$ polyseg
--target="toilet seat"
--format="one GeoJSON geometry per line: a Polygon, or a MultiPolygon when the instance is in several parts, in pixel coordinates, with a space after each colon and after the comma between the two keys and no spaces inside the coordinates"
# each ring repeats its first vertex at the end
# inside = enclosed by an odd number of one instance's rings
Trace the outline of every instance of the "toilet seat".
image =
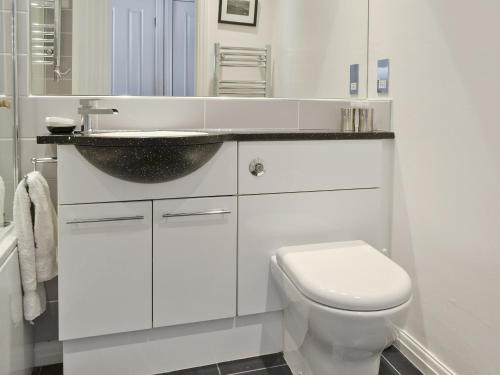
{"type": "Polygon", "coordinates": [[[374,248],[362,241],[345,242],[329,243],[284,247],[278,250],[276,255],[277,263],[301,293],[315,302],[337,309],[355,311],[379,311],[393,308],[403,304],[411,299],[411,281],[405,270],[374,248]]]}

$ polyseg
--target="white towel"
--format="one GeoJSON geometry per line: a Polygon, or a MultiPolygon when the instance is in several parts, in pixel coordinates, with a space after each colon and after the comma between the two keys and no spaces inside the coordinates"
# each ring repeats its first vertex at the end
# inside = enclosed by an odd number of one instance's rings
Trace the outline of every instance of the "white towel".
{"type": "Polygon", "coordinates": [[[1,176],[0,177],[0,227],[5,221],[5,185],[3,180],[1,176]]]}
{"type": "Polygon", "coordinates": [[[45,288],[42,283],[53,278],[57,275],[57,223],[55,211],[50,198],[50,192],[47,182],[39,172],[32,172],[17,187],[14,200],[14,221],[17,234],[22,283],[24,293],[23,302],[25,319],[31,321],[43,313],[46,308],[45,288]]]}

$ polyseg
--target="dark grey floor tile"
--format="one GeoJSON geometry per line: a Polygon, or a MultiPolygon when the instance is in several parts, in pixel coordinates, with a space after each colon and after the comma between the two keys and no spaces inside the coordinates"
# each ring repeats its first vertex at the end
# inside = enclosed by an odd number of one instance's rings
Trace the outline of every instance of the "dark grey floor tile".
{"type": "Polygon", "coordinates": [[[63,375],[63,365],[61,364],[56,364],[54,365],[44,366],[39,374],[40,375],[63,375]]]}
{"type": "Polygon", "coordinates": [[[215,375],[219,375],[219,371],[218,370],[217,365],[213,364],[215,365],[210,365],[194,368],[166,373],[162,374],[165,375],[215,375]]]}
{"type": "Polygon", "coordinates": [[[287,365],[283,357],[283,353],[277,353],[273,354],[267,355],[245,359],[226,362],[218,364],[221,374],[222,375],[227,375],[254,370],[262,369],[270,367],[282,365],[287,365]]]}
{"type": "Polygon", "coordinates": [[[404,356],[399,352],[399,350],[394,347],[390,347],[383,352],[383,356],[392,366],[396,368],[398,372],[402,375],[422,375],[422,373],[404,356]]]}
{"type": "MultiPolygon", "coordinates": [[[[282,353],[274,354],[227,362],[216,365],[211,365],[166,373],[162,375],[219,375],[219,369],[221,375],[230,375],[244,372],[244,375],[292,375],[292,374],[283,357],[282,353]]],[[[420,371],[414,367],[412,363],[398,351],[394,346],[384,351],[381,361],[379,375],[423,375],[420,371]]],[[[33,375],[63,375],[63,365],[61,364],[47,366],[33,369],[33,375]]]]}
{"type": "Polygon", "coordinates": [[[276,367],[272,367],[246,372],[245,371],[244,375],[292,375],[291,371],[287,365],[281,365],[276,367]]]}
{"type": "Polygon", "coordinates": [[[400,375],[393,366],[389,364],[385,358],[381,358],[380,365],[379,375],[400,375]]]}

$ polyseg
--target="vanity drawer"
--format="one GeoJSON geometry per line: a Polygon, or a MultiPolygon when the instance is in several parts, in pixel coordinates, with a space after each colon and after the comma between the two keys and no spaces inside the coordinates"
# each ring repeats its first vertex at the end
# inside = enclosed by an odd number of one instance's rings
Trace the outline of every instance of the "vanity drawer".
{"type": "Polygon", "coordinates": [[[66,340],[124,332],[148,329],[152,327],[151,317],[152,303],[152,201],[146,202],[132,202],[66,206],[59,206],[59,252],[58,256],[59,268],[59,340],[66,340]]]}
{"type": "Polygon", "coordinates": [[[238,177],[240,195],[252,194],[309,191],[372,188],[381,186],[382,174],[382,142],[378,140],[351,140],[345,141],[330,140],[326,141],[307,141],[245,142],[239,143],[239,154],[238,177]],[[253,161],[263,165],[264,171],[262,175],[256,176],[251,173],[250,168],[253,161]]]}
{"type": "Polygon", "coordinates": [[[155,201],[153,213],[154,220],[153,241],[153,327],[160,327],[234,317],[236,313],[236,266],[237,244],[237,197],[232,197],[206,198],[155,201]]]}

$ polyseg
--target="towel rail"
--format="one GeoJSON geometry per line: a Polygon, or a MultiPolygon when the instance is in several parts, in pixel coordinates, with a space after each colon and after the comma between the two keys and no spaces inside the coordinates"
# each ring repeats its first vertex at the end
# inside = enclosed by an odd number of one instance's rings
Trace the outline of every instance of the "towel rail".
{"type": "Polygon", "coordinates": [[[44,158],[32,158],[31,161],[34,167],[33,171],[36,171],[37,169],[37,165],[40,164],[53,163],[57,163],[57,157],[48,157],[44,158]]]}
{"type": "Polygon", "coordinates": [[[32,63],[42,65],[52,65],[53,69],[54,81],[59,81],[65,77],[71,70],[69,67],[66,71],[61,71],[61,45],[62,23],[62,0],[42,0],[31,2],[31,8],[44,9],[44,20],[41,22],[32,22],[31,25],[32,58],[32,63]],[[45,17],[52,19],[53,23],[46,23],[45,17]]]}
{"type": "Polygon", "coordinates": [[[233,47],[223,46],[216,42],[215,47],[215,85],[214,87],[216,96],[235,96],[258,97],[270,97],[272,92],[272,80],[271,67],[272,63],[271,56],[271,46],[267,45],[266,48],[244,47],[233,47]],[[228,72],[230,68],[244,68],[246,69],[238,74],[248,74],[248,77],[259,77],[254,80],[223,79],[224,73],[228,72]],[[246,68],[253,68],[253,72],[246,68]]]}

